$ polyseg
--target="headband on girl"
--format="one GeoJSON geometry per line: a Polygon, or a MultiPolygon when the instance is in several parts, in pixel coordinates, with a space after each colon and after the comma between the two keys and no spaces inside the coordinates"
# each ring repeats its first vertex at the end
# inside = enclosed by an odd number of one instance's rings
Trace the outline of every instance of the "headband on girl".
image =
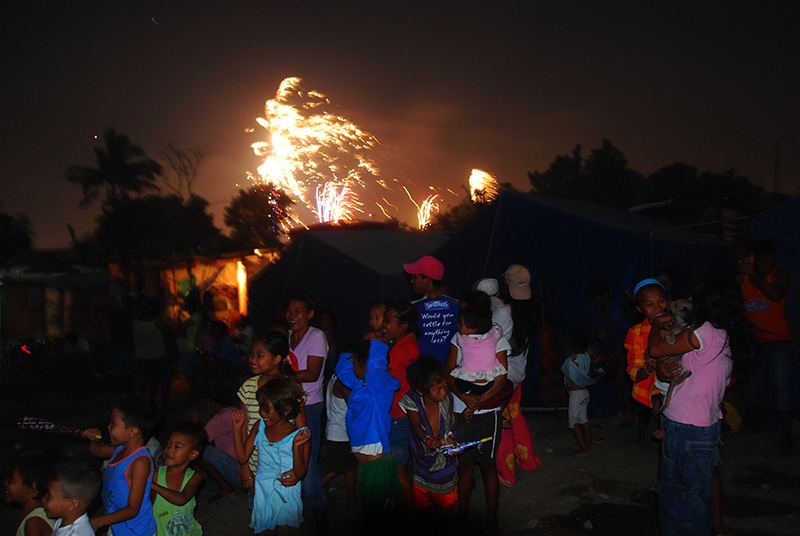
{"type": "Polygon", "coordinates": [[[635,296],[642,287],[649,285],[656,285],[660,287],[666,291],[665,287],[661,282],[656,279],[652,278],[646,278],[639,282],[634,288],[633,294],[635,298],[635,296]]]}

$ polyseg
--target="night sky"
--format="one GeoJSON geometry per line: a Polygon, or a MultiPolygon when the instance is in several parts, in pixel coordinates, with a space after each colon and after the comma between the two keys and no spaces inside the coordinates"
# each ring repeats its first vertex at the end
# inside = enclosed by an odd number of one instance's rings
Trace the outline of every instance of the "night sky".
{"type": "MultiPolygon", "coordinates": [[[[442,7],[410,2],[337,3],[246,1],[129,1],[22,2],[3,13],[2,128],[0,211],[24,213],[32,219],[36,247],[68,246],[67,222],[80,234],[91,231],[99,206],[79,210],[80,187],[67,182],[63,171],[71,165],[93,165],[94,137],[112,125],[155,158],[168,141],[182,147],[206,146],[212,154],[205,162],[194,191],[209,200],[219,227],[223,209],[259,162],[249,145],[263,138],[255,121],[284,78],[298,75],[306,89],[322,92],[337,106],[337,112],[378,137],[385,151],[384,178],[400,177],[423,187],[430,183],[463,193],[471,168],[482,168],[527,191],[527,171],[544,170],[557,154],[567,154],[579,142],[587,153],[607,137],[627,155],[631,167],[645,173],[679,160],[713,172],[733,168],[772,190],[776,140],[780,140],[778,190],[794,196],[800,187],[800,136],[800,9],[791,2],[622,2],[582,2],[452,3],[442,7]]],[[[412,221],[413,207],[407,202],[400,219],[412,221]]]]}

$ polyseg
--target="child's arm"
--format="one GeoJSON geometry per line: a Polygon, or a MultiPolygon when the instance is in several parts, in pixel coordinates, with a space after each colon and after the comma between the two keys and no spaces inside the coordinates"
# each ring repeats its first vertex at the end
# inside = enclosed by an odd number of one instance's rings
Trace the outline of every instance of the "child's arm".
{"type": "Polygon", "coordinates": [[[151,490],[159,494],[170,503],[178,506],[182,506],[189,502],[195,495],[199,486],[202,482],[203,477],[199,472],[195,472],[191,479],[187,482],[182,491],[174,490],[156,483],[156,479],[155,474],[151,486],[151,490]]]}
{"type": "Polygon", "coordinates": [[[34,516],[27,520],[24,527],[24,536],[50,536],[53,531],[52,527],[45,520],[38,516],[34,516]]]}
{"type": "Polygon", "coordinates": [[[152,463],[148,456],[141,456],[132,462],[129,468],[130,486],[130,491],[127,504],[128,505],[114,512],[96,517],[91,519],[92,527],[96,532],[98,528],[123,522],[132,519],[138,515],[143,501],[147,482],[151,477],[152,463]]]}
{"type": "Polygon", "coordinates": [[[242,440],[244,434],[243,432],[247,418],[245,414],[240,409],[232,413],[232,418],[234,430],[234,445],[238,460],[241,465],[246,465],[255,448],[255,438],[260,427],[260,420],[255,423],[244,443],[242,440]]]}
{"type": "Polygon", "coordinates": [[[306,476],[310,457],[310,449],[305,448],[306,444],[310,444],[311,432],[307,427],[303,427],[295,436],[292,447],[293,455],[293,466],[292,471],[280,474],[280,481],[285,486],[290,486],[295,484],[306,476]]]}
{"type": "Polygon", "coordinates": [[[652,358],[657,358],[692,352],[700,348],[700,343],[695,335],[693,330],[689,329],[684,330],[676,335],[674,345],[670,345],[666,340],[664,336],[664,329],[670,325],[672,321],[672,317],[665,315],[656,319],[657,323],[652,326],[647,342],[648,352],[652,358]]]}
{"type": "Polygon", "coordinates": [[[101,431],[96,428],[92,428],[85,430],[85,437],[90,439],[89,447],[90,455],[100,458],[110,458],[113,454],[115,450],[115,447],[109,444],[101,442],[98,438],[102,437],[101,431]]]}
{"type": "Polygon", "coordinates": [[[455,384],[455,379],[450,373],[456,366],[457,362],[458,350],[456,346],[451,343],[448,355],[445,362],[446,380],[450,391],[462,401],[467,407],[462,413],[466,420],[469,420],[476,409],[479,409],[480,403],[479,397],[475,395],[464,394],[459,391],[455,384]]]}
{"type": "MultiPolygon", "coordinates": [[[[481,404],[485,401],[490,399],[505,386],[507,379],[507,373],[494,378],[492,386],[488,391],[479,397],[481,404]]],[[[496,357],[499,363],[505,367],[507,371],[508,369],[507,350],[503,350],[496,352],[496,357]]]]}
{"type": "Polygon", "coordinates": [[[353,390],[359,381],[354,374],[353,363],[350,358],[354,354],[342,353],[338,361],[335,370],[338,380],[346,387],[353,390]]]}
{"type": "MultiPolygon", "coordinates": [[[[248,463],[246,464],[240,465],[240,477],[243,490],[247,492],[253,490],[254,474],[248,463]]],[[[241,438],[243,444],[245,443],[247,438],[246,433],[246,427],[241,430],[233,430],[234,437],[238,434],[241,438]]],[[[247,409],[244,401],[240,399],[240,405],[239,410],[243,412],[247,416],[247,409]]]]}

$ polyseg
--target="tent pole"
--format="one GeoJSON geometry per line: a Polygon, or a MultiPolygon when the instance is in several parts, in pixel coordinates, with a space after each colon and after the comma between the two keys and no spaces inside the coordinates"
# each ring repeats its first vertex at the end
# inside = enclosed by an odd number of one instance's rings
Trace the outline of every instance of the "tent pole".
{"type": "Polygon", "coordinates": [[[495,232],[501,206],[502,199],[505,197],[501,194],[496,201],[497,207],[495,214],[495,216],[490,235],[490,240],[488,246],[483,268],[481,275],[481,279],[482,278],[486,277],[486,272],[489,258],[492,247],[495,232]]]}

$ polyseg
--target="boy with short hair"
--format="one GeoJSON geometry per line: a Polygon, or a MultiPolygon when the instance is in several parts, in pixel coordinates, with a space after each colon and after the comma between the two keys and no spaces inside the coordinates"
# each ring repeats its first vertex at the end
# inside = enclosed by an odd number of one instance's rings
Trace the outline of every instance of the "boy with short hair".
{"type": "Polygon", "coordinates": [[[389,435],[391,424],[390,411],[395,393],[400,384],[387,370],[388,363],[387,358],[389,347],[381,342],[373,340],[360,342],[355,354],[342,354],[336,366],[336,374],[342,384],[351,390],[346,417],[346,423],[352,451],[358,463],[358,482],[365,511],[370,522],[377,521],[378,516],[402,510],[403,500],[398,473],[394,459],[390,456],[389,435]]]}
{"type": "Polygon", "coordinates": [[[187,466],[199,457],[207,441],[205,431],[199,424],[187,421],[176,425],[171,431],[164,452],[164,464],[157,469],[156,477],[151,486],[151,498],[153,502],[153,510],[159,536],[169,536],[177,533],[176,529],[180,529],[180,534],[198,536],[203,534],[202,527],[194,517],[196,502],[195,495],[202,481],[202,475],[187,466]]]}
{"type": "Polygon", "coordinates": [[[94,536],[95,532],[92,526],[86,511],[99,492],[101,485],[101,478],[99,470],[93,465],[85,461],[73,460],[59,464],[55,469],[52,477],[48,485],[48,491],[43,501],[45,511],[50,518],[57,518],[54,527],[53,536],[94,536]]]}
{"type": "Polygon", "coordinates": [[[97,457],[111,459],[103,476],[102,496],[105,507],[105,514],[91,519],[92,528],[96,530],[101,527],[110,526],[114,536],[155,536],[156,526],[149,498],[154,465],[146,444],[155,422],[150,412],[147,400],[141,397],[122,398],[112,409],[111,420],[108,426],[110,444],[101,443],[96,438],[101,436],[100,430],[95,428],[86,430],[86,437],[91,438],[90,453],[97,457]]]}
{"type": "Polygon", "coordinates": [[[412,438],[411,445],[414,492],[414,505],[417,510],[423,512],[434,510],[443,518],[444,525],[451,528],[452,516],[457,497],[456,485],[458,480],[457,467],[457,458],[446,456],[436,449],[446,444],[456,444],[453,435],[455,424],[455,416],[453,410],[453,399],[446,382],[447,375],[442,364],[435,357],[422,356],[407,368],[407,378],[411,388],[400,401],[400,406],[408,416],[412,438]]]}

